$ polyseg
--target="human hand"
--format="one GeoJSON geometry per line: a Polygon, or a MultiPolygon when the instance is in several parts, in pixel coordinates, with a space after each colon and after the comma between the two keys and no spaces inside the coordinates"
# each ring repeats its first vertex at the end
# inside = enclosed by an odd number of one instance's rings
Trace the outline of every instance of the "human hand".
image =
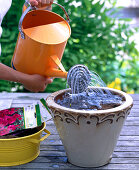
{"type": "Polygon", "coordinates": [[[26,75],[26,78],[22,83],[26,89],[32,92],[40,92],[44,91],[48,84],[52,83],[53,80],[49,78],[47,78],[43,76],[36,74],[32,75],[26,75]]]}
{"type": "Polygon", "coordinates": [[[36,74],[32,75],[23,73],[15,70],[1,63],[0,64],[0,80],[5,80],[9,81],[16,82],[23,84],[24,87],[30,91],[35,92],[44,91],[48,84],[52,83],[53,80],[49,78],[47,78],[44,76],[43,76],[36,74]]]}
{"type": "Polygon", "coordinates": [[[37,6],[38,8],[41,7],[48,6],[47,9],[50,10],[51,10],[51,5],[53,2],[53,0],[29,0],[30,4],[33,6],[37,6]]]}

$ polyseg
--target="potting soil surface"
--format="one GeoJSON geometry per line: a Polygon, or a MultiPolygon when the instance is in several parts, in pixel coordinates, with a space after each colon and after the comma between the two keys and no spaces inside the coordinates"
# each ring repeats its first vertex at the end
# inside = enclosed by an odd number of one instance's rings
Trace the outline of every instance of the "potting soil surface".
{"type": "Polygon", "coordinates": [[[124,101],[123,97],[120,96],[116,94],[106,94],[108,93],[101,91],[103,90],[95,89],[89,89],[88,91],[76,94],[71,94],[70,92],[64,93],[61,99],[60,97],[57,101],[56,99],[56,103],[62,106],[73,109],[84,110],[103,110],[113,108],[118,106],[122,104],[124,101]]]}

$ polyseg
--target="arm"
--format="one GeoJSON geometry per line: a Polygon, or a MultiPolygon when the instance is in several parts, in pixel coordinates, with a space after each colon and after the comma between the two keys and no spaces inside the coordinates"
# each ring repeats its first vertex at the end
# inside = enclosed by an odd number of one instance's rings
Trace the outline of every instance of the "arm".
{"type": "MultiPolygon", "coordinates": [[[[25,88],[29,90],[30,91],[35,92],[44,91],[47,85],[48,84],[52,83],[52,79],[47,78],[43,76],[35,74],[36,75],[31,75],[22,73],[18,71],[14,70],[11,68],[5,65],[0,63],[0,80],[4,80],[17,82],[23,84],[25,88]]],[[[39,6],[39,4],[42,4],[42,6],[46,4],[48,5],[48,9],[51,9],[51,3],[53,3],[53,0],[29,0],[29,2],[30,2],[32,6],[39,6]]]]}
{"type": "Polygon", "coordinates": [[[23,84],[25,88],[29,90],[30,91],[35,92],[44,91],[47,85],[48,84],[52,83],[52,79],[47,78],[43,76],[35,74],[36,75],[31,75],[22,73],[18,71],[14,70],[11,68],[5,65],[0,63],[0,78],[1,80],[5,80],[17,82],[23,84]]]}

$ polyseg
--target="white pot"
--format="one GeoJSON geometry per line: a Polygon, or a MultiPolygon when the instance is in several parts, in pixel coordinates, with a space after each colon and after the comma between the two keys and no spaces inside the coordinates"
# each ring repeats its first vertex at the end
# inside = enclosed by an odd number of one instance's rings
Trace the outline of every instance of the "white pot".
{"type": "Polygon", "coordinates": [[[109,88],[101,88],[104,89],[108,89],[111,91],[124,97],[125,101],[122,105],[111,109],[94,111],[78,110],[68,108],[61,106],[55,102],[58,99],[69,89],[62,90],[51,94],[46,101],[48,107],[52,115],[59,134],[65,149],[69,162],[75,165],[83,167],[98,167],[106,164],[110,161],[119,136],[124,122],[130,112],[133,102],[132,98],[127,94],[121,91],[109,88]]]}

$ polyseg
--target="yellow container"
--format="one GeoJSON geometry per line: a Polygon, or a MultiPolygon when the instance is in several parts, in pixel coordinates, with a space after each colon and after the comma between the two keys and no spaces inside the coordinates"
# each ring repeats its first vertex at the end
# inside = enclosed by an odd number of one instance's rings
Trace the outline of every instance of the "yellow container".
{"type": "Polygon", "coordinates": [[[33,134],[28,136],[16,138],[6,139],[0,139],[0,166],[13,166],[22,164],[27,163],[33,160],[38,157],[38,156],[40,152],[40,142],[47,138],[50,134],[50,132],[49,131],[45,129],[46,125],[47,124],[43,123],[39,132],[33,134]],[[43,138],[42,135],[43,130],[46,134],[47,133],[43,138]]]}

